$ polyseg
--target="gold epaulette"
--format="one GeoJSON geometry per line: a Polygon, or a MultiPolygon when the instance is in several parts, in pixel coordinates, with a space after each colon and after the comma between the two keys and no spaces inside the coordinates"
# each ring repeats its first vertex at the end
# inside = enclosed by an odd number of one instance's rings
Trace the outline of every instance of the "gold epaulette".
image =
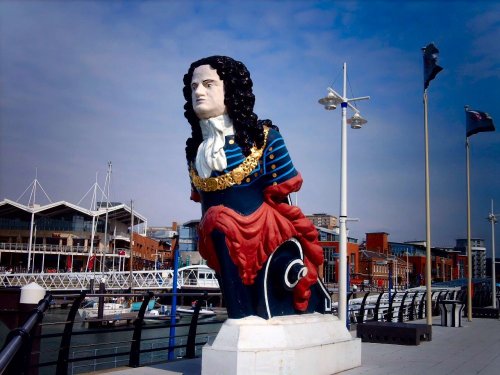
{"type": "Polygon", "coordinates": [[[256,149],[256,146],[252,147],[251,152],[240,165],[229,172],[221,176],[204,178],[200,177],[192,165],[190,169],[190,177],[192,182],[197,189],[206,192],[211,192],[221,190],[223,190],[236,184],[240,184],[257,166],[262,155],[266,145],[269,128],[264,127],[264,144],[260,149],[256,149]]]}

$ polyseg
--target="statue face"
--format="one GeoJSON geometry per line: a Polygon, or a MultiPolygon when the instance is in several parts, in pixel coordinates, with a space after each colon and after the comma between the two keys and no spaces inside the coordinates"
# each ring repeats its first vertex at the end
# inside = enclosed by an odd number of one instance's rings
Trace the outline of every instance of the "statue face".
{"type": "Polygon", "coordinates": [[[191,83],[192,97],[192,105],[195,112],[199,119],[206,119],[215,117],[226,113],[226,110],[224,102],[224,86],[223,82],[218,75],[217,71],[209,65],[202,65],[194,69],[191,83]]]}

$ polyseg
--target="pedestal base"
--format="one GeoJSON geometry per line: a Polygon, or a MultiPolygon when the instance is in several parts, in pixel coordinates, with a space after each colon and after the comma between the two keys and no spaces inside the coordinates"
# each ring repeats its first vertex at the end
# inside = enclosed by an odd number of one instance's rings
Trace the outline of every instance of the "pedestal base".
{"type": "Polygon", "coordinates": [[[353,338],[345,326],[346,323],[331,315],[316,314],[297,315],[278,317],[267,320],[253,316],[242,319],[228,319],[223,325],[213,344],[203,347],[202,358],[202,375],[252,375],[257,374],[282,375],[303,375],[307,374],[322,375],[330,375],[361,365],[361,339],[353,338]]]}

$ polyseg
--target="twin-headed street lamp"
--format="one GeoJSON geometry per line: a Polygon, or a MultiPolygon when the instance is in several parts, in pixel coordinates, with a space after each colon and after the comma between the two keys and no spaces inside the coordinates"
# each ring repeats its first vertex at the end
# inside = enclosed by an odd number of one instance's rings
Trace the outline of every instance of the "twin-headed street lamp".
{"type": "Polygon", "coordinates": [[[339,254],[339,291],[338,314],[340,320],[347,321],[347,233],[346,222],[356,219],[347,219],[347,123],[349,123],[353,129],[359,129],[367,122],[360,114],[358,109],[353,106],[350,102],[369,99],[369,96],[348,99],[346,91],[347,77],[347,66],[345,62],[343,65],[343,95],[338,94],[335,90],[329,87],[327,96],[319,100],[319,103],[324,106],[326,110],[332,110],[336,109],[337,105],[341,104],[342,110],[341,135],[341,156],[340,199],[340,210],[339,221],[340,225],[339,254]],[[349,107],[356,113],[349,119],[347,119],[347,107],[349,107]]]}

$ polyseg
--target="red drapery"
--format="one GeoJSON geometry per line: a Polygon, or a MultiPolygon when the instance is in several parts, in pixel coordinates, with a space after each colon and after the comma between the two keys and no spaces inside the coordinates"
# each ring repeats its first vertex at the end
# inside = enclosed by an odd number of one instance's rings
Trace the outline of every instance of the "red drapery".
{"type": "Polygon", "coordinates": [[[323,262],[323,251],[317,240],[317,232],[311,221],[306,218],[298,207],[284,203],[288,194],[299,190],[303,179],[298,175],[281,184],[268,187],[264,191],[264,202],[255,212],[247,216],[243,216],[227,207],[221,205],[212,207],[207,210],[200,224],[200,232],[199,246],[200,254],[206,259],[209,266],[219,273],[220,269],[211,235],[214,230],[218,230],[225,234],[230,257],[238,268],[243,283],[247,285],[253,284],[257,274],[272,253],[277,249],[280,244],[293,237],[297,238],[304,250],[304,262],[308,270],[307,276],[300,280],[294,290],[294,307],[300,311],[306,311],[310,295],[310,287],[317,282],[317,269],[323,262]]]}

